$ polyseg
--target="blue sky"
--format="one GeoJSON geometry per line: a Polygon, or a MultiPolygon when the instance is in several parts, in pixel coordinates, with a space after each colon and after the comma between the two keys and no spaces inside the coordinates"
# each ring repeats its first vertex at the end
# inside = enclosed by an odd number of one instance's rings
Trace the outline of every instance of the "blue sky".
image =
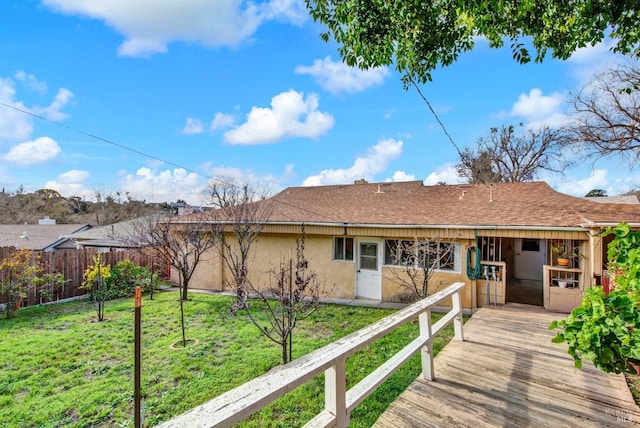
{"type": "MultiPolygon", "coordinates": [[[[208,176],[255,181],[276,191],[289,186],[351,183],[363,177],[369,181],[422,180],[427,184],[458,182],[454,169],[458,154],[414,88],[405,92],[394,69],[352,70],[340,63],[335,44],[322,42],[318,34],[324,29],[310,19],[301,0],[276,0],[251,3],[240,0],[115,0],[100,2],[81,0],[3,1],[0,8],[0,102],[49,119],[41,120],[0,105],[0,186],[10,193],[22,186],[27,192],[49,187],[65,195],[92,199],[96,191],[129,193],[133,198],[159,202],[180,199],[199,205],[208,176]],[[87,134],[114,142],[110,145],[87,134]]],[[[522,123],[526,126],[563,123],[568,92],[579,90],[596,70],[622,59],[611,54],[606,43],[577,52],[570,60],[563,62],[547,58],[543,64],[516,64],[508,48],[495,51],[479,39],[473,52],[462,55],[455,65],[434,72],[434,81],[421,87],[458,146],[472,146],[494,126],[522,123]]],[[[640,173],[617,158],[583,164],[562,174],[538,176],[563,193],[581,196],[596,187],[614,195],[640,185],[640,173]]]]}

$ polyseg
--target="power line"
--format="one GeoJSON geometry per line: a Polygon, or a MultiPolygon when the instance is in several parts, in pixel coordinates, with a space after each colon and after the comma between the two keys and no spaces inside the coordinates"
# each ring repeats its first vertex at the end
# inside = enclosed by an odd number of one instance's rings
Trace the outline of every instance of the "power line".
{"type": "Polygon", "coordinates": [[[414,80],[410,79],[411,83],[416,89],[418,93],[423,100],[427,105],[433,115],[447,137],[456,150],[459,156],[462,157],[461,151],[454,141],[443,123],[428,100],[414,80]]]}
{"type": "Polygon", "coordinates": [[[213,177],[208,176],[192,169],[180,165],[170,161],[167,161],[161,158],[124,145],[88,132],[49,119],[45,117],[23,109],[1,102],[0,105],[39,119],[41,120],[58,126],[71,131],[94,139],[120,148],[140,155],[145,157],[165,163],[174,167],[183,169],[189,172],[197,174],[208,179],[224,182],[213,177]]]}
{"type": "MultiPolygon", "coordinates": [[[[242,187],[234,183],[227,182],[219,178],[207,175],[192,169],[158,157],[142,151],[127,146],[99,136],[50,119],[34,113],[0,101],[0,105],[19,112],[33,117],[71,131],[88,137],[117,147],[142,156],[151,159],[159,161],[174,167],[183,169],[186,171],[196,174],[209,180],[213,180],[225,185],[235,187],[242,187]]],[[[278,203],[328,219],[337,222],[341,221],[337,219],[302,207],[272,198],[269,198],[278,203]]]]}

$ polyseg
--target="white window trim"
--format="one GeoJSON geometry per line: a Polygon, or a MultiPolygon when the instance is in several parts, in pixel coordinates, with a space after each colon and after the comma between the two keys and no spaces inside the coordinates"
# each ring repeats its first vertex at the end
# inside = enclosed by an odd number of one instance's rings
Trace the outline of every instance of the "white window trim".
{"type": "Polygon", "coordinates": [[[348,236],[333,236],[332,239],[332,252],[331,256],[333,262],[354,263],[356,258],[354,252],[355,254],[355,247],[356,243],[355,238],[348,236]],[[344,249],[343,247],[344,257],[340,259],[335,257],[336,249],[336,239],[343,239],[344,249]],[[352,239],[353,244],[352,253],[352,259],[346,259],[346,239],[352,239]]]}

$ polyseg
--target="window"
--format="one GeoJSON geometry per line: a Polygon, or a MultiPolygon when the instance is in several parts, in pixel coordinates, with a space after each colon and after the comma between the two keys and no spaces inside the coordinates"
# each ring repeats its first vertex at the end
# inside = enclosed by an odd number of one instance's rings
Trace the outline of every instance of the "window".
{"type": "Polygon", "coordinates": [[[353,261],[353,257],[354,239],[346,237],[334,237],[334,253],[333,260],[340,260],[353,261]]]}
{"type": "Polygon", "coordinates": [[[423,241],[393,240],[385,240],[385,265],[390,265],[413,266],[418,269],[422,269],[426,266],[438,270],[460,272],[460,260],[459,244],[447,242],[423,241]]]}
{"type": "Polygon", "coordinates": [[[524,251],[535,252],[539,252],[540,250],[540,240],[538,239],[523,239],[522,242],[522,246],[521,250],[524,251]]]}

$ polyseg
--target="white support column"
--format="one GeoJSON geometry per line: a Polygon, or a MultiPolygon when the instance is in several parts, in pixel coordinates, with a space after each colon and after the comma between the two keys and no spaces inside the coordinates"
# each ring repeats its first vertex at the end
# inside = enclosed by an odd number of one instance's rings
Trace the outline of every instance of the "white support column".
{"type": "Polygon", "coordinates": [[[346,409],[346,359],[342,358],[336,361],[336,365],[329,368],[325,371],[325,409],[336,416],[336,428],[346,428],[349,423],[349,416],[346,409]]]}
{"type": "Polygon", "coordinates": [[[432,322],[431,321],[431,312],[429,309],[419,314],[419,320],[420,336],[428,338],[426,344],[422,349],[421,353],[422,363],[422,369],[423,377],[428,380],[434,380],[433,347],[432,322]]]}
{"type": "Polygon", "coordinates": [[[460,341],[464,341],[463,330],[463,319],[460,290],[452,295],[453,310],[455,310],[457,315],[454,319],[454,325],[455,339],[460,341]]]}

